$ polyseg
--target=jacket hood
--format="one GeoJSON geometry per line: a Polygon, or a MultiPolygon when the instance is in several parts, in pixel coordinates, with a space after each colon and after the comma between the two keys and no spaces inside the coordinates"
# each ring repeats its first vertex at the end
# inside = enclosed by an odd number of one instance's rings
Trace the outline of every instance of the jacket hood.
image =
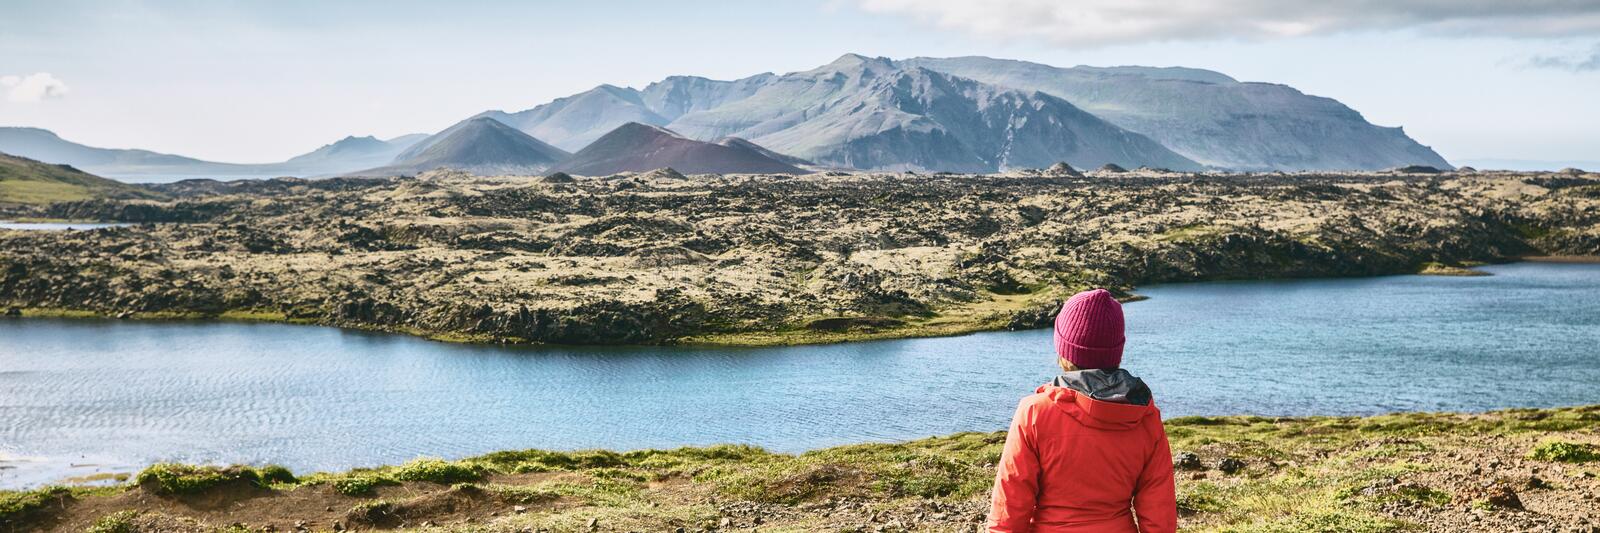
{"type": "Polygon", "coordinates": [[[1068,412],[1080,422],[1088,426],[1106,429],[1130,429],[1137,426],[1141,419],[1158,412],[1154,405],[1151,391],[1145,383],[1124,369],[1095,369],[1069,372],[1057,377],[1050,383],[1039,387],[1035,392],[1044,393],[1056,402],[1074,404],[1079,408],[1068,412]]]}

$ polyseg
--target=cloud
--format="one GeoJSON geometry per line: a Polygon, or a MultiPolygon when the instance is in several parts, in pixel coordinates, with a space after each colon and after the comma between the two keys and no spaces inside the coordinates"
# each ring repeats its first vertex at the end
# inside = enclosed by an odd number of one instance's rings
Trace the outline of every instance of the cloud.
{"type": "Polygon", "coordinates": [[[10,75],[0,76],[0,90],[3,90],[8,101],[20,103],[35,103],[50,99],[58,99],[64,97],[69,91],[69,87],[61,80],[56,78],[50,73],[41,72],[27,75],[10,75]]]}
{"type": "Polygon", "coordinates": [[[1498,0],[1044,0],[854,0],[867,12],[908,16],[939,27],[1004,38],[1041,38],[1060,45],[1085,47],[1160,41],[1191,41],[1225,39],[1259,39],[1320,35],[1357,31],[1415,30],[1452,35],[1519,37],[1564,37],[1600,34],[1600,0],[1532,0],[1516,2],[1498,0]]]}
{"type": "Polygon", "coordinates": [[[1600,44],[1597,44],[1587,57],[1572,58],[1570,57],[1538,56],[1532,58],[1527,61],[1527,67],[1566,70],[1577,72],[1589,72],[1600,71],[1600,44]]]}

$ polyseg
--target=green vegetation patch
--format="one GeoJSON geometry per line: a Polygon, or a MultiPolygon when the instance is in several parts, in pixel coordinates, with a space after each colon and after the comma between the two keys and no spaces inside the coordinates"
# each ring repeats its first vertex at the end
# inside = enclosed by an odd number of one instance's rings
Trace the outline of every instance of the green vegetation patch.
{"type": "Polygon", "coordinates": [[[1600,449],[1591,444],[1560,441],[1547,441],[1539,444],[1529,452],[1529,458],[1545,461],[1573,463],[1580,463],[1600,461],[1600,449]]]}
{"type": "Polygon", "coordinates": [[[451,462],[438,459],[424,458],[412,461],[400,467],[393,472],[394,479],[401,481],[422,481],[443,484],[452,484],[479,480],[483,478],[486,472],[482,466],[463,462],[451,462]]]}
{"type": "Polygon", "coordinates": [[[71,490],[60,487],[49,487],[36,490],[17,492],[0,492],[0,525],[11,523],[20,523],[22,518],[35,512],[44,510],[54,503],[62,503],[74,497],[71,490]]]}
{"type": "Polygon", "coordinates": [[[139,515],[139,511],[124,510],[100,518],[85,531],[89,533],[135,533],[138,529],[134,521],[139,515]]]}
{"type": "MultiPolygon", "coordinates": [[[[226,467],[197,466],[171,463],[159,463],[145,469],[136,476],[135,481],[139,486],[147,488],[159,494],[179,495],[200,493],[212,488],[231,483],[246,483],[258,487],[267,487],[269,483],[258,469],[238,466],[226,467]]],[[[278,477],[286,473],[286,469],[279,473],[275,470],[270,476],[278,477]]]]}

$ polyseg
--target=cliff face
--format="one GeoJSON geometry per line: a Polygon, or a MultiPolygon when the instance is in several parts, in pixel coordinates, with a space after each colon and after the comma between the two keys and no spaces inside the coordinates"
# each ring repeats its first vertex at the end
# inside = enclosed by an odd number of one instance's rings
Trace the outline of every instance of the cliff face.
{"type": "Polygon", "coordinates": [[[1205,176],[1137,171],[1076,177],[1033,172],[1003,176],[813,175],[790,178],[702,175],[691,181],[662,174],[550,184],[440,173],[414,179],[245,181],[213,186],[178,184],[159,189],[176,198],[162,202],[99,200],[60,203],[13,212],[25,216],[181,223],[57,233],[0,231],[0,307],[138,316],[215,316],[229,314],[425,334],[461,340],[579,343],[700,342],[774,344],[942,334],[1043,325],[1059,299],[1085,286],[1113,287],[1125,292],[1142,283],[1219,279],[1393,274],[1533,254],[1600,255],[1600,176],[1532,174],[1205,176]]]}

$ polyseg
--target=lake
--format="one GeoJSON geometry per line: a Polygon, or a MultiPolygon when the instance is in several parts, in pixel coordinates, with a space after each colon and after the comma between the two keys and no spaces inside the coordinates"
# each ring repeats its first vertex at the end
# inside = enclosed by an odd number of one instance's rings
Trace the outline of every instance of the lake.
{"type": "Polygon", "coordinates": [[[130,226],[135,224],[127,223],[83,222],[16,222],[0,220],[0,229],[34,231],[52,231],[85,230],[113,227],[130,226]]]}
{"type": "MultiPolygon", "coordinates": [[[[788,453],[853,442],[903,440],[963,431],[1003,429],[1018,399],[1054,374],[1049,330],[819,346],[751,349],[668,347],[608,348],[472,346],[320,327],[249,323],[26,319],[0,319],[0,488],[16,488],[101,472],[129,472],[155,461],[279,464],[304,472],[398,463],[421,455],[453,458],[504,449],[646,448],[745,442],[788,453]]],[[[1355,279],[1179,284],[1140,288],[1151,299],[1126,305],[1128,337],[1125,366],[1146,379],[1165,415],[1354,415],[1398,411],[1462,411],[1600,403],[1600,265],[1520,263],[1485,267],[1490,277],[1401,276],[1355,279]]]]}

